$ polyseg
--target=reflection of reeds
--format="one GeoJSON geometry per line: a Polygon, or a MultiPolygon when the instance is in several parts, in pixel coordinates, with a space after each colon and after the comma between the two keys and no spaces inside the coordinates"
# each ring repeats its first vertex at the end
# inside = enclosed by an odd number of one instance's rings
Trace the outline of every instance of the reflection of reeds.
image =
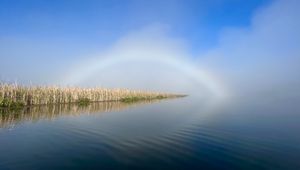
{"type": "Polygon", "coordinates": [[[97,102],[84,106],[73,104],[66,104],[48,105],[50,106],[42,105],[27,107],[20,109],[16,110],[6,109],[0,109],[0,128],[12,127],[22,122],[28,121],[33,122],[40,120],[52,120],[60,116],[76,116],[82,114],[88,114],[105,112],[114,111],[119,111],[127,108],[133,106],[155,102],[160,100],[145,100],[133,103],[115,102],[97,102]]]}
{"type": "Polygon", "coordinates": [[[180,95],[153,92],[137,91],[125,89],[116,89],[94,88],[80,88],[72,87],[40,86],[22,86],[15,84],[8,84],[0,83],[0,106],[4,107],[8,107],[12,106],[15,107],[27,105],[27,106],[32,105],[55,104],[64,103],[74,103],[78,102],[82,100],[91,102],[110,101],[129,101],[139,99],[154,99],[175,97],[179,97],[180,95]]]}

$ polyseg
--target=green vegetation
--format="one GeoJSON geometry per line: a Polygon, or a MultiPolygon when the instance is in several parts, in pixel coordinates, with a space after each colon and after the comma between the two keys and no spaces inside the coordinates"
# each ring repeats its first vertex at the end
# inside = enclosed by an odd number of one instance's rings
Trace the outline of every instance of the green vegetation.
{"type": "Polygon", "coordinates": [[[161,95],[159,95],[155,98],[159,99],[163,99],[168,97],[161,95]]]}
{"type": "MultiPolygon", "coordinates": [[[[143,100],[150,100],[159,99],[157,100],[162,99],[171,98],[171,96],[166,96],[162,95],[159,95],[155,96],[151,96],[150,98],[144,97],[138,97],[134,96],[122,98],[120,101],[122,102],[129,103],[135,102],[143,100]]],[[[181,97],[178,95],[176,96],[172,96],[173,97],[181,97]]]]}
{"type": "Polygon", "coordinates": [[[86,98],[81,98],[79,99],[78,99],[76,103],[78,103],[78,105],[82,106],[86,106],[90,104],[91,103],[90,99],[86,98]]]}
{"type": "Polygon", "coordinates": [[[141,100],[145,100],[147,98],[139,97],[133,96],[135,97],[126,97],[121,99],[120,101],[122,102],[129,103],[136,102],[141,100]]]}
{"type": "Polygon", "coordinates": [[[4,108],[19,109],[24,107],[26,105],[22,102],[20,101],[14,101],[10,99],[4,98],[1,97],[0,100],[0,107],[4,108]]]}

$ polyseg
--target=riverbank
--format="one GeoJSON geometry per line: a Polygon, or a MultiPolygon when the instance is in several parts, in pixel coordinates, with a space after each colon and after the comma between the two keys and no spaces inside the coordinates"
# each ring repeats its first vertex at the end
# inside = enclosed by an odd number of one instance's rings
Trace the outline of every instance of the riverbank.
{"type": "Polygon", "coordinates": [[[154,92],[142,91],[123,89],[90,88],[67,87],[49,86],[24,86],[16,84],[6,84],[2,83],[0,86],[0,107],[5,108],[21,108],[27,106],[38,105],[61,104],[72,103],[76,103],[80,105],[85,105],[94,102],[116,101],[127,102],[134,102],[142,100],[164,99],[169,98],[184,97],[185,95],[154,92]]]}

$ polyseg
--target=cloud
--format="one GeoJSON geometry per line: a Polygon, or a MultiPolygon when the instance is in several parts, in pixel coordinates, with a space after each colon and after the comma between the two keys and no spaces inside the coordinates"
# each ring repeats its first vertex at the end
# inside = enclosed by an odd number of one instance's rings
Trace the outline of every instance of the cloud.
{"type": "Polygon", "coordinates": [[[299,9],[300,2],[296,0],[278,0],[273,2],[270,6],[259,9],[252,18],[252,22],[250,27],[242,28],[227,28],[223,30],[217,48],[212,49],[199,59],[199,63],[219,72],[239,95],[250,95],[265,94],[271,96],[284,97],[294,94],[299,96],[300,78],[300,19],[299,21],[300,13],[299,9]]]}

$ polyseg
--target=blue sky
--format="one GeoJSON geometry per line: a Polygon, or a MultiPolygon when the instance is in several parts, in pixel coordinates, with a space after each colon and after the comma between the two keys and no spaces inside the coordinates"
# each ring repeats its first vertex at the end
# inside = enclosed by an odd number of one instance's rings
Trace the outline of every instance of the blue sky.
{"type": "MultiPolygon", "coordinates": [[[[112,0],[108,1],[86,0],[55,0],[51,1],[39,0],[28,0],[24,1],[8,0],[1,0],[0,5],[0,38],[7,37],[30,39],[35,40],[39,43],[46,41],[56,43],[63,42],[84,48],[92,47],[97,48],[111,43],[127,32],[137,30],[145,26],[152,24],[164,24],[170,26],[170,33],[176,36],[183,37],[190,43],[191,49],[196,52],[200,50],[209,48],[216,45],[220,31],[225,27],[248,26],[250,23],[251,17],[257,9],[270,3],[270,0],[253,0],[249,1],[239,0],[214,0],[210,1],[198,0],[153,0],[149,1],[139,0],[112,0]]],[[[66,50],[71,48],[67,46],[66,50]]]]}

